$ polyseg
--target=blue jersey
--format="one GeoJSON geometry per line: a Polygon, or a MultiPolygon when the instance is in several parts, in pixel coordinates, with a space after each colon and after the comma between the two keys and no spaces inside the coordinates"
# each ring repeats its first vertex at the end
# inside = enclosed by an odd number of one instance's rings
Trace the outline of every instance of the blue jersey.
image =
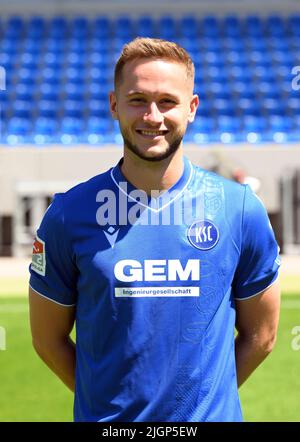
{"type": "Polygon", "coordinates": [[[33,252],[30,285],[39,294],[65,306],[76,306],[76,370],[74,416],[75,421],[183,421],[187,422],[208,421],[242,421],[242,416],[237,387],[234,345],[235,313],[235,299],[243,300],[259,294],[276,280],[279,266],[278,247],[264,207],[248,186],[237,184],[193,165],[184,158],[184,171],[178,182],[163,194],[147,196],[133,187],[122,174],[120,165],[81,184],[62,194],[57,194],[47,211],[38,230],[33,252]]]}

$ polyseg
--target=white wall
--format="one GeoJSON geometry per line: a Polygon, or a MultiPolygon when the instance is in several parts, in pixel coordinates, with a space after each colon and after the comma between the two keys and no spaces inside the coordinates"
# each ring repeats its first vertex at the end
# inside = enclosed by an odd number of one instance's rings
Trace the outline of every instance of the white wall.
{"type": "MultiPolygon", "coordinates": [[[[56,190],[63,191],[75,184],[103,172],[116,164],[122,155],[122,149],[117,147],[98,147],[93,148],[81,146],[74,148],[70,147],[28,148],[14,148],[0,147],[0,214],[10,215],[14,213],[15,208],[14,191],[19,182],[38,182],[42,186],[54,182],[63,183],[61,188],[56,190]]],[[[260,196],[264,201],[269,212],[273,213],[279,211],[279,178],[284,175],[287,168],[300,168],[300,146],[291,145],[279,147],[275,146],[249,145],[229,147],[212,146],[208,148],[197,146],[185,145],[185,153],[195,164],[205,167],[209,164],[209,153],[215,150],[222,153],[225,158],[231,159],[238,166],[242,167],[249,175],[259,178],[262,184],[260,196]]]]}

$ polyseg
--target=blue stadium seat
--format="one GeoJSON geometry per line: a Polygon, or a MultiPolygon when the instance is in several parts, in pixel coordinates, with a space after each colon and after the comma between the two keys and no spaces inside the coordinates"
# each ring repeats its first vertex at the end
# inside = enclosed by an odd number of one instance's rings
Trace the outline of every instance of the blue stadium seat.
{"type": "Polygon", "coordinates": [[[255,144],[262,142],[264,138],[264,134],[267,127],[267,121],[265,117],[252,115],[246,115],[241,118],[241,133],[243,137],[246,142],[255,144]]]}
{"type": "Polygon", "coordinates": [[[63,116],[66,117],[70,117],[75,118],[82,119],[84,115],[84,106],[82,102],[81,101],[71,100],[67,99],[69,100],[64,100],[62,103],[63,116]]]}
{"type": "Polygon", "coordinates": [[[24,25],[23,17],[15,15],[8,18],[7,23],[7,27],[9,28],[18,29],[22,29],[24,25]]]}
{"type": "Polygon", "coordinates": [[[62,16],[56,16],[51,19],[50,20],[49,25],[49,29],[48,38],[61,40],[66,37],[67,37],[68,33],[68,22],[66,18],[62,16]]]}
{"type": "Polygon", "coordinates": [[[58,122],[56,118],[53,118],[42,116],[37,118],[35,122],[34,129],[32,135],[33,142],[37,144],[47,144],[52,143],[56,140],[56,136],[58,129],[58,122]]]}
{"type": "Polygon", "coordinates": [[[177,22],[170,16],[162,16],[158,21],[157,25],[158,29],[158,33],[161,38],[169,40],[173,40],[177,34],[177,22]]]}
{"type": "Polygon", "coordinates": [[[218,115],[234,115],[236,112],[235,104],[232,100],[220,98],[218,98],[210,100],[211,105],[211,109],[218,115]]]}
{"type": "Polygon", "coordinates": [[[241,26],[239,18],[236,16],[232,15],[230,16],[226,16],[223,20],[222,26],[223,34],[223,35],[236,38],[236,37],[241,35],[241,26]]]}
{"type": "Polygon", "coordinates": [[[15,99],[17,100],[32,101],[33,100],[36,93],[36,88],[33,84],[23,83],[18,83],[15,87],[15,99]]]}
{"type": "Polygon", "coordinates": [[[244,52],[245,50],[245,43],[242,38],[232,37],[231,36],[229,37],[225,36],[222,40],[222,45],[223,47],[225,52],[229,51],[244,52]]]}
{"type": "Polygon", "coordinates": [[[6,52],[9,54],[14,55],[19,52],[20,47],[19,45],[19,41],[5,38],[4,37],[0,43],[0,51],[2,52],[6,52]]]}
{"type": "Polygon", "coordinates": [[[199,49],[206,50],[211,50],[220,51],[222,50],[221,39],[220,39],[214,35],[210,36],[204,36],[199,39],[199,49]]]}
{"type": "Polygon", "coordinates": [[[88,55],[87,59],[89,64],[92,66],[100,67],[103,65],[111,64],[110,63],[110,57],[109,55],[104,53],[101,51],[91,51],[88,55]]]}
{"type": "Polygon", "coordinates": [[[260,103],[256,100],[254,100],[251,98],[238,98],[235,103],[235,107],[237,111],[238,112],[242,115],[260,115],[261,113],[261,107],[260,103]]]}
{"type": "Polygon", "coordinates": [[[270,115],[268,119],[268,127],[265,135],[269,137],[273,141],[277,143],[282,143],[287,142],[291,140],[290,133],[293,127],[292,120],[286,116],[274,115],[270,115]]]}
{"type": "MultiPolygon", "coordinates": [[[[66,82],[71,82],[80,84],[84,83],[84,82],[86,78],[86,73],[84,68],[82,67],[68,67],[64,70],[63,77],[66,82]]],[[[91,76],[91,71],[89,73],[91,76]]]]}
{"type": "Polygon", "coordinates": [[[265,71],[267,71],[272,68],[272,60],[268,52],[266,51],[256,50],[252,50],[247,52],[246,57],[247,55],[248,62],[252,63],[253,65],[252,69],[256,69],[261,70],[265,69],[265,71]]]}
{"type": "Polygon", "coordinates": [[[43,82],[53,83],[55,84],[60,80],[61,76],[61,70],[56,67],[57,68],[50,67],[46,67],[40,70],[40,77],[43,82]]]}
{"type": "Polygon", "coordinates": [[[232,94],[232,90],[229,83],[228,82],[212,81],[211,82],[207,82],[205,89],[207,92],[209,94],[214,98],[226,99],[229,100],[232,94]]]}
{"type": "Polygon", "coordinates": [[[28,26],[34,28],[40,29],[41,28],[45,28],[46,24],[45,18],[42,16],[34,16],[30,18],[28,22],[28,26]]]}
{"type": "Polygon", "coordinates": [[[252,78],[257,80],[258,81],[263,81],[267,82],[267,81],[271,82],[274,81],[275,75],[275,74],[273,71],[273,69],[262,66],[253,66],[250,71],[252,75],[252,78]]]}
{"type": "Polygon", "coordinates": [[[108,102],[108,92],[104,85],[99,83],[100,82],[92,82],[85,85],[85,94],[91,98],[89,99],[101,99],[107,102],[108,102]]]}
{"type": "Polygon", "coordinates": [[[58,69],[62,66],[65,61],[65,57],[63,54],[55,52],[47,51],[45,51],[43,55],[43,60],[44,68],[49,68],[58,69]]]}
{"type": "Polygon", "coordinates": [[[271,57],[274,64],[283,64],[292,66],[294,63],[293,57],[292,56],[288,51],[283,49],[284,50],[280,50],[272,51],[271,57]]]}
{"type": "Polygon", "coordinates": [[[234,116],[228,115],[219,115],[216,119],[217,128],[221,131],[230,132],[237,132],[240,126],[240,119],[234,116]]]}
{"type": "Polygon", "coordinates": [[[268,117],[268,121],[269,127],[272,131],[273,132],[286,132],[292,129],[292,120],[290,117],[273,114],[268,117]]]}
{"type": "Polygon", "coordinates": [[[259,133],[263,131],[267,125],[267,121],[265,117],[253,115],[244,115],[241,119],[241,125],[244,131],[248,133],[251,132],[259,133]]]}
{"type": "Polygon", "coordinates": [[[281,94],[280,95],[280,91],[277,87],[277,86],[276,82],[272,81],[273,82],[260,81],[262,82],[256,82],[255,85],[255,90],[257,94],[263,97],[268,98],[279,99],[281,94]]]}
{"type": "Polygon", "coordinates": [[[10,17],[7,21],[6,25],[5,34],[6,38],[8,38],[12,40],[17,40],[24,36],[24,22],[22,18],[23,17],[15,16],[14,17],[10,17]]]}
{"type": "Polygon", "coordinates": [[[110,120],[106,118],[101,118],[101,116],[92,116],[87,119],[86,131],[84,135],[84,139],[90,144],[94,145],[95,144],[99,144],[108,142],[112,142],[112,125],[110,120]]]}
{"type": "Polygon", "coordinates": [[[136,20],[135,27],[136,32],[138,36],[145,37],[156,37],[157,35],[156,28],[156,24],[153,18],[149,16],[141,16],[136,20]]]}
{"type": "Polygon", "coordinates": [[[200,21],[200,25],[199,27],[202,32],[202,35],[206,37],[212,38],[216,38],[219,36],[220,32],[218,20],[213,16],[206,16],[200,21]]]}
{"type": "Polygon", "coordinates": [[[42,82],[39,86],[38,94],[40,99],[51,100],[55,101],[58,100],[61,92],[61,88],[58,78],[56,82],[42,82]]]}
{"type": "Polygon", "coordinates": [[[300,115],[300,89],[299,92],[299,96],[289,97],[286,100],[286,107],[290,112],[293,115],[300,115]]]}
{"type": "Polygon", "coordinates": [[[27,142],[32,127],[32,123],[30,119],[26,118],[18,117],[14,116],[8,121],[4,136],[7,144],[12,145],[22,144],[27,142]]]}
{"type": "Polygon", "coordinates": [[[182,37],[186,38],[191,39],[197,38],[198,32],[198,23],[197,19],[193,16],[185,16],[183,17],[182,17],[178,24],[179,26],[179,31],[182,37]]]}
{"type": "Polygon", "coordinates": [[[3,92],[5,91],[0,91],[0,134],[1,136],[2,126],[3,122],[7,120],[9,115],[9,103],[7,93],[3,92]]]}
{"type": "Polygon", "coordinates": [[[90,51],[95,52],[100,52],[104,55],[102,56],[110,57],[111,47],[115,41],[108,36],[107,37],[103,36],[104,37],[99,37],[91,38],[90,41],[90,51]]]}
{"type": "Polygon", "coordinates": [[[134,26],[132,19],[128,16],[123,15],[123,16],[118,17],[115,22],[115,37],[118,38],[124,38],[130,40],[133,36],[135,31],[134,26]]]}
{"type": "Polygon", "coordinates": [[[65,16],[61,15],[56,15],[58,16],[52,16],[54,17],[50,18],[50,23],[49,23],[52,28],[66,28],[68,25],[68,21],[65,16]]]}
{"type": "Polygon", "coordinates": [[[67,116],[62,118],[60,123],[59,138],[61,143],[67,145],[76,144],[81,141],[81,136],[83,132],[84,128],[84,122],[81,118],[69,117],[67,116]]]}
{"type": "Polygon", "coordinates": [[[42,100],[38,102],[37,103],[37,112],[40,117],[44,117],[48,119],[51,118],[53,119],[57,117],[61,103],[56,101],[57,100],[42,100]]]}
{"type": "Polygon", "coordinates": [[[0,65],[2,69],[4,69],[5,72],[6,82],[10,81],[13,75],[15,68],[14,70],[15,64],[15,57],[11,57],[10,55],[5,52],[0,53],[0,65]]]}
{"type": "Polygon", "coordinates": [[[75,52],[82,56],[83,56],[87,53],[89,44],[89,39],[84,37],[73,37],[69,39],[68,44],[68,51],[71,52],[75,52]]]}
{"type": "Polygon", "coordinates": [[[26,31],[27,38],[34,39],[43,39],[44,36],[46,31],[45,21],[44,18],[40,17],[33,17],[33,18],[29,20],[27,27],[27,33],[26,31]]]}
{"type": "Polygon", "coordinates": [[[204,95],[204,98],[200,93],[199,95],[199,106],[197,110],[197,117],[206,117],[213,113],[212,106],[212,101],[207,99],[204,95]]]}
{"type": "Polygon", "coordinates": [[[31,102],[26,100],[15,100],[12,104],[12,112],[13,116],[20,118],[25,118],[29,119],[31,116],[34,109],[31,102]]]}
{"type": "Polygon", "coordinates": [[[106,118],[109,119],[110,115],[108,103],[108,101],[93,99],[89,101],[88,106],[88,110],[89,116],[94,117],[100,117],[104,119],[106,118]]]}
{"type": "Polygon", "coordinates": [[[245,18],[243,25],[244,25],[244,30],[248,35],[257,36],[262,36],[263,34],[263,26],[262,19],[257,15],[253,15],[245,18]]]}
{"type": "Polygon", "coordinates": [[[270,114],[283,115],[286,113],[286,109],[284,101],[272,98],[260,98],[259,102],[261,106],[261,107],[266,113],[270,114]]]}
{"type": "Polygon", "coordinates": [[[223,58],[223,54],[218,52],[212,51],[207,51],[207,52],[203,54],[203,60],[208,66],[213,67],[224,70],[225,69],[226,61],[224,56],[223,58]]]}
{"type": "Polygon", "coordinates": [[[229,71],[229,74],[232,79],[237,82],[251,82],[253,78],[250,70],[245,70],[244,68],[236,66],[232,66],[229,71]]]}
{"type": "Polygon", "coordinates": [[[231,81],[230,86],[233,93],[239,98],[247,98],[252,100],[256,100],[255,99],[256,90],[254,84],[248,81],[244,81],[240,80],[238,81],[231,81]]]}
{"type": "Polygon", "coordinates": [[[26,52],[23,52],[23,53],[19,59],[19,69],[22,68],[30,70],[33,72],[37,70],[39,62],[40,62],[40,57],[38,54],[34,54],[26,52]]]}
{"type": "Polygon", "coordinates": [[[107,84],[113,77],[113,71],[111,68],[99,67],[94,67],[96,66],[92,67],[87,71],[87,75],[91,82],[98,82],[102,84],[107,84]]]}
{"type": "Polygon", "coordinates": [[[188,126],[188,129],[187,134],[191,141],[195,142],[200,144],[209,142],[212,136],[214,128],[215,123],[213,118],[205,116],[197,116],[192,124],[188,126]]]}
{"type": "Polygon", "coordinates": [[[290,32],[295,36],[299,36],[300,34],[299,26],[300,22],[300,18],[299,15],[294,14],[294,15],[289,17],[287,25],[290,32]]]}
{"type": "Polygon", "coordinates": [[[228,73],[223,69],[219,67],[213,66],[206,66],[204,70],[204,77],[207,82],[211,81],[212,82],[227,82],[228,78],[228,73]]]}
{"type": "Polygon", "coordinates": [[[101,38],[102,40],[109,39],[111,38],[113,31],[113,25],[112,21],[108,18],[104,16],[98,16],[94,21],[92,25],[91,34],[93,36],[96,38],[101,38]]]}
{"type": "Polygon", "coordinates": [[[74,81],[69,81],[71,82],[66,82],[61,88],[61,92],[62,96],[66,99],[72,100],[79,101],[83,102],[85,97],[85,86],[84,82],[74,81]]]}

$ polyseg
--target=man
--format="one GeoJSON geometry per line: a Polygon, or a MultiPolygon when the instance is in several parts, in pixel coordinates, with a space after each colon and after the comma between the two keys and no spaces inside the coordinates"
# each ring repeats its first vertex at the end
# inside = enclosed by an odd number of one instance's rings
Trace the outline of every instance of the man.
{"type": "Polygon", "coordinates": [[[194,66],[186,51],[174,43],[142,37],[125,46],[115,69],[115,91],[110,94],[110,107],[113,118],[118,120],[124,143],[124,156],[117,166],[62,194],[58,194],[48,209],[37,233],[31,266],[30,293],[30,313],[33,344],[39,355],[70,389],[75,389],[74,416],[77,421],[242,421],[242,416],[237,389],[272,350],[275,340],[279,316],[278,248],[264,208],[248,186],[237,184],[194,166],[184,157],[182,140],[188,124],[193,121],[198,105],[198,96],[193,94],[194,66]],[[76,346],[69,337],[76,320],[76,346]],[[234,341],[235,325],[238,333],[234,341]]]}

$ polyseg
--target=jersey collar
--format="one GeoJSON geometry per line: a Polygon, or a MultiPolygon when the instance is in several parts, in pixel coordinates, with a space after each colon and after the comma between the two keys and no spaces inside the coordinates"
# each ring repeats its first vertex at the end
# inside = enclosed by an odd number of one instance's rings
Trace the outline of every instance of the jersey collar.
{"type": "Polygon", "coordinates": [[[123,174],[121,170],[121,166],[123,161],[123,157],[119,162],[111,171],[111,177],[115,185],[118,187],[119,191],[126,195],[128,198],[128,200],[136,203],[155,212],[159,212],[171,204],[181,196],[189,184],[191,180],[193,173],[193,168],[191,162],[185,157],[183,157],[184,167],[183,173],[177,182],[169,189],[161,193],[159,197],[155,198],[148,197],[148,205],[146,205],[132,197],[130,194],[132,191],[137,190],[131,183],[127,181],[123,174]],[[126,186],[122,185],[121,183],[126,183],[126,186]],[[170,193],[172,195],[170,198],[170,193]],[[125,186],[126,191],[124,189],[125,186]]]}

